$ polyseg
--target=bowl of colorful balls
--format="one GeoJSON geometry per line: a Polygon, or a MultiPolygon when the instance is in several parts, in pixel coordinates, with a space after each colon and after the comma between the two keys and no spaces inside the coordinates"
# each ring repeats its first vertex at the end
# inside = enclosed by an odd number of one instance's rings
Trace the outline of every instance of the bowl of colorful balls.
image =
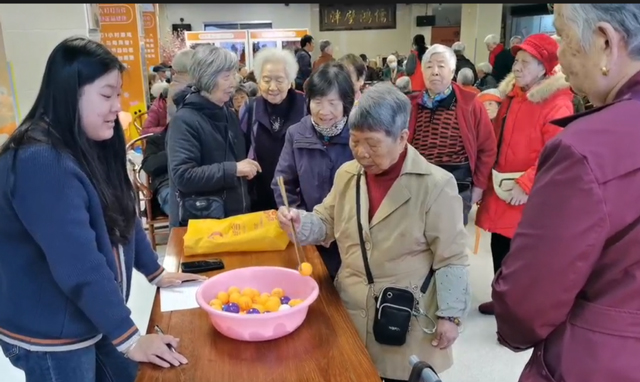
{"type": "Polygon", "coordinates": [[[266,266],[247,267],[227,271],[210,278],[201,285],[196,294],[197,303],[207,313],[212,324],[220,333],[230,338],[242,341],[254,342],[271,340],[283,337],[295,331],[305,320],[309,307],[319,296],[319,286],[311,276],[311,265],[303,262],[298,271],[289,268],[266,266]]]}

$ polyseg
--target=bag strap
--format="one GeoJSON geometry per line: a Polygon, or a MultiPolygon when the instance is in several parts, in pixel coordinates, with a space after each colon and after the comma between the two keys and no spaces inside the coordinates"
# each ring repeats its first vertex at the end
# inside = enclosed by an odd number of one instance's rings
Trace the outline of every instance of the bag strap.
{"type": "MultiPolygon", "coordinates": [[[[360,247],[367,279],[367,284],[371,286],[374,284],[374,280],[368,259],[363,232],[364,232],[362,223],[361,192],[361,187],[362,171],[359,171],[356,179],[356,216],[359,240],[360,247]]],[[[420,288],[420,293],[425,294],[428,288],[434,273],[433,268],[431,268],[420,288]]]]}
{"type": "Polygon", "coordinates": [[[503,120],[502,121],[501,127],[498,139],[497,146],[497,154],[495,162],[494,167],[496,166],[499,160],[501,148],[503,141],[503,137],[506,123],[509,111],[511,106],[513,102],[513,98],[511,98],[508,105],[507,105],[503,120]]]}

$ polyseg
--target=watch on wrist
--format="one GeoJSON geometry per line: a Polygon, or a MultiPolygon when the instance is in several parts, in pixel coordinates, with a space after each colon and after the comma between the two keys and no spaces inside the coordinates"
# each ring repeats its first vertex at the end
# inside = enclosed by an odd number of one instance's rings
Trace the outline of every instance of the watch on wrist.
{"type": "Polygon", "coordinates": [[[460,318],[456,317],[438,317],[438,319],[445,320],[454,323],[457,327],[461,326],[462,322],[461,322],[460,318]]]}

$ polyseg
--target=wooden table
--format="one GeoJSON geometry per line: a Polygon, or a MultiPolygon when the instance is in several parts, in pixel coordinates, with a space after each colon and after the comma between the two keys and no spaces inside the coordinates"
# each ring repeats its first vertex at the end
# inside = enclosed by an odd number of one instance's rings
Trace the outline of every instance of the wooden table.
{"type": "MultiPolygon", "coordinates": [[[[306,260],[312,264],[314,271],[313,276],[320,286],[320,296],[310,307],[306,320],[294,333],[273,341],[249,343],[226,338],[215,330],[204,311],[197,309],[161,313],[159,291],[156,295],[149,325],[149,333],[153,332],[154,325],[158,325],[167,333],[180,338],[180,352],[188,358],[189,364],[176,368],[165,369],[149,364],[142,364],[137,382],[257,382],[261,381],[286,382],[380,382],[380,378],[341,301],[315,247],[310,246],[304,248],[306,260]]],[[[294,248],[291,244],[284,252],[270,252],[219,254],[206,256],[188,257],[188,261],[219,258],[224,261],[226,270],[250,266],[277,266],[296,268],[297,262],[294,248]]],[[[183,238],[187,228],[174,228],[170,234],[164,265],[167,271],[178,271],[183,255],[183,238]]],[[[213,276],[219,272],[211,272],[206,276],[213,276]]]]}

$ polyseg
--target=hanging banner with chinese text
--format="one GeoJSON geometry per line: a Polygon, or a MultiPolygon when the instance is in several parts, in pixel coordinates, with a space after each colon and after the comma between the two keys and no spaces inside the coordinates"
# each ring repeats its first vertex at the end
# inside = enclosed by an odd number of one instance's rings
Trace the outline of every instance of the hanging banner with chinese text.
{"type": "Polygon", "coordinates": [[[360,5],[328,5],[320,4],[319,21],[319,27],[320,31],[334,31],[384,29],[396,29],[396,4],[360,5]]]}
{"type": "Polygon", "coordinates": [[[122,111],[130,112],[134,117],[146,111],[146,72],[143,68],[142,52],[143,48],[140,35],[140,16],[136,4],[99,4],[100,10],[100,20],[101,42],[109,48],[127,68],[123,76],[122,111]]]}
{"type": "Polygon", "coordinates": [[[160,64],[162,60],[160,56],[159,49],[160,45],[159,38],[158,9],[158,4],[140,4],[142,9],[143,21],[144,37],[145,53],[147,69],[156,65],[160,64]]]}

